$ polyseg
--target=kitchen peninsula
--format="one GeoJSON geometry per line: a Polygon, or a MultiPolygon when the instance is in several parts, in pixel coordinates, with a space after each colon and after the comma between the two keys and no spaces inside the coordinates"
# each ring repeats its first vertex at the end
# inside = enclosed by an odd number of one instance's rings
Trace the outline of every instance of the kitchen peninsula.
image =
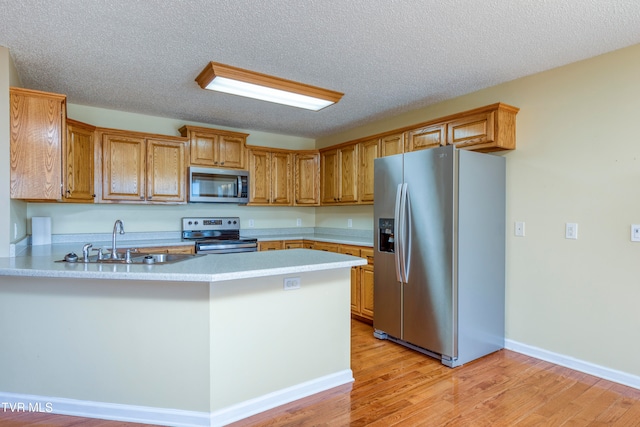
{"type": "Polygon", "coordinates": [[[169,425],[223,425],[296,399],[354,381],[350,367],[350,268],[366,264],[364,259],[340,254],[302,249],[291,250],[202,256],[173,264],[145,265],[54,262],[63,258],[64,251],[38,256],[31,255],[0,259],[0,326],[4,332],[0,363],[5,369],[0,377],[0,401],[34,403],[58,413],[169,425]],[[287,282],[289,290],[285,290],[285,279],[299,278],[299,289],[287,282]]]}

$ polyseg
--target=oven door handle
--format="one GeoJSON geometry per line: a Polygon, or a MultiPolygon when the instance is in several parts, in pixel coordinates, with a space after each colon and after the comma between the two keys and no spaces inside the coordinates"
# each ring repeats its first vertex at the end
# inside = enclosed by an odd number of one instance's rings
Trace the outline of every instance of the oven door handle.
{"type": "Polygon", "coordinates": [[[242,243],[240,244],[197,244],[197,250],[201,250],[203,251],[210,250],[227,249],[250,248],[256,248],[256,243],[242,243]]]}

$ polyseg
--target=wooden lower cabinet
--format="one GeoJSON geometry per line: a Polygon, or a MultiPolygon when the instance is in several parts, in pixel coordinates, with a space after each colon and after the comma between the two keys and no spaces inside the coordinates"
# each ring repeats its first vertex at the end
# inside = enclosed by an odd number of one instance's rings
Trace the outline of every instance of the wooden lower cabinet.
{"type": "Polygon", "coordinates": [[[305,248],[304,240],[287,240],[289,241],[284,241],[284,249],[292,249],[305,248]]]}
{"type": "Polygon", "coordinates": [[[340,253],[339,246],[341,245],[334,243],[332,243],[315,241],[313,247],[313,249],[318,250],[332,252],[340,253]]]}
{"type": "Polygon", "coordinates": [[[167,246],[145,247],[138,249],[140,253],[151,254],[195,254],[195,245],[177,245],[175,246],[167,246]]]}
{"type": "Polygon", "coordinates": [[[352,306],[352,315],[357,318],[371,322],[373,322],[374,310],[374,264],[373,255],[374,253],[372,248],[361,248],[360,256],[367,259],[368,264],[359,267],[359,282],[356,290],[358,304],[357,308],[352,306]]]}
{"type": "Polygon", "coordinates": [[[284,247],[284,241],[264,241],[262,242],[258,242],[258,251],[279,250],[283,249],[284,247]]]}
{"type": "MultiPolygon", "coordinates": [[[[359,315],[369,320],[373,321],[374,309],[374,271],[372,263],[360,267],[359,299],[360,304],[356,309],[354,314],[359,315]]],[[[353,307],[352,308],[352,312],[354,312],[353,307]]]]}

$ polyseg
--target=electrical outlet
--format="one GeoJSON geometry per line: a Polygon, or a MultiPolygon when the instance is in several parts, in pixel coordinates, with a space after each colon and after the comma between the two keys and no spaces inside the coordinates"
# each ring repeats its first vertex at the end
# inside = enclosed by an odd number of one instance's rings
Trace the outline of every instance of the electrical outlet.
{"type": "Polygon", "coordinates": [[[248,228],[253,228],[254,226],[254,221],[253,219],[249,219],[248,222],[248,228]]]}
{"type": "Polygon", "coordinates": [[[290,278],[284,278],[284,289],[285,291],[299,289],[300,287],[300,277],[292,277],[290,278]]]}
{"type": "Polygon", "coordinates": [[[515,222],[515,228],[514,230],[515,236],[522,237],[526,236],[525,235],[525,223],[523,222],[515,222]]]}
{"type": "Polygon", "coordinates": [[[352,228],[353,224],[352,219],[348,219],[347,222],[347,226],[348,228],[352,228]]]}
{"type": "Polygon", "coordinates": [[[297,218],[296,221],[296,225],[297,227],[301,227],[302,225],[302,220],[299,218],[297,218]]]}
{"type": "Polygon", "coordinates": [[[578,237],[578,224],[576,223],[566,223],[565,236],[566,239],[577,239],[578,237]]]}
{"type": "Polygon", "coordinates": [[[636,224],[632,224],[631,227],[631,241],[636,242],[640,242],[640,225],[636,224]]]}

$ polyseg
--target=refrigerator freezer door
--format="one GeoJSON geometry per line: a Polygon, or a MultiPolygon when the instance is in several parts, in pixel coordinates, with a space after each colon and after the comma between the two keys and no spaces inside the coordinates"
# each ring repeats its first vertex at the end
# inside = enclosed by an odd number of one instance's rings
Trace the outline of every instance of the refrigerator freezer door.
{"type": "MultiPolygon", "coordinates": [[[[397,267],[398,246],[396,241],[394,253],[380,251],[380,233],[375,231],[374,238],[374,328],[394,337],[400,338],[402,334],[401,315],[402,317],[401,297],[402,289],[401,284],[397,277],[398,272],[397,267]]],[[[398,193],[398,186],[403,183],[403,155],[397,155],[374,159],[374,185],[375,190],[374,221],[375,227],[379,226],[381,217],[394,219],[394,229],[398,229],[398,222],[395,217],[396,211],[396,200],[398,193]]]]}
{"type": "MultiPolygon", "coordinates": [[[[405,181],[407,185],[407,205],[411,236],[408,252],[410,256],[410,273],[407,283],[403,285],[403,334],[401,339],[430,351],[454,358],[457,357],[456,335],[457,329],[456,320],[454,278],[454,232],[456,157],[452,146],[404,154],[405,181]]],[[[376,282],[378,278],[376,269],[376,282]]]]}

